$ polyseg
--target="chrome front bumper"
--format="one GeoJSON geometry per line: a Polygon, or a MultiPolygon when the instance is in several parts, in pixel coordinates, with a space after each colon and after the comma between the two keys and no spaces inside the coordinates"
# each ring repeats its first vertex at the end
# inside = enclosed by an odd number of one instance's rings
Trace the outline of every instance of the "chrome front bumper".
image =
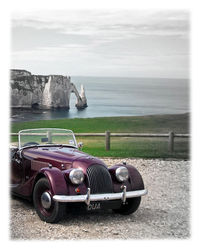
{"type": "Polygon", "coordinates": [[[72,195],[74,196],[66,195],[55,195],[53,196],[53,200],[59,202],[85,202],[88,206],[90,203],[90,201],[101,201],[118,200],[122,200],[122,201],[124,204],[127,198],[131,198],[143,196],[147,194],[147,190],[146,189],[133,191],[126,191],[126,186],[124,186],[124,188],[122,192],[118,193],[114,193],[96,194],[90,194],[90,189],[89,187],[86,195],[72,195]]]}

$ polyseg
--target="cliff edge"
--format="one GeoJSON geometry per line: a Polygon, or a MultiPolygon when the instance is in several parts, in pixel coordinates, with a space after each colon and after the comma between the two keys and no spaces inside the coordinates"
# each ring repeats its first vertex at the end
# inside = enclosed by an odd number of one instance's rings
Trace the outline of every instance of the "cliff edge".
{"type": "Polygon", "coordinates": [[[11,108],[22,108],[45,109],[54,109],[61,108],[70,109],[70,97],[72,92],[76,95],[77,99],[76,105],[77,109],[84,109],[87,105],[87,100],[85,95],[85,91],[83,86],[81,86],[81,93],[80,95],[75,85],[71,82],[71,78],[66,76],[58,75],[47,75],[49,76],[41,75],[32,75],[31,72],[24,70],[12,69],[11,72],[10,82],[11,92],[11,108]]]}

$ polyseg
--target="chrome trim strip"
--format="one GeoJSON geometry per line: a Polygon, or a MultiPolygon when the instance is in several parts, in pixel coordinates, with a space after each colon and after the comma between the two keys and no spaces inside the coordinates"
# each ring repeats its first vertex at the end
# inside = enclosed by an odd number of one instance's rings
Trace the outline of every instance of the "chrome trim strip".
{"type": "Polygon", "coordinates": [[[90,201],[90,196],[91,196],[90,192],[90,188],[89,187],[87,193],[85,202],[89,207],[90,201]]]}
{"type": "Polygon", "coordinates": [[[147,194],[147,190],[146,189],[142,190],[130,191],[126,192],[125,187],[122,193],[116,193],[98,194],[90,194],[90,190],[89,187],[86,195],[72,195],[74,196],[66,195],[54,195],[52,199],[58,202],[85,202],[88,206],[90,203],[90,201],[99,201],[112,200],[116,200],[121,199],[124,203],[125,198],[130,198],[143,196],[147,194]]]}
{"type": "Polygon", "coordinates": [[[123,191],[122,200],[124,204],[126,201],[126,186],[124,186],[123,191]]]}

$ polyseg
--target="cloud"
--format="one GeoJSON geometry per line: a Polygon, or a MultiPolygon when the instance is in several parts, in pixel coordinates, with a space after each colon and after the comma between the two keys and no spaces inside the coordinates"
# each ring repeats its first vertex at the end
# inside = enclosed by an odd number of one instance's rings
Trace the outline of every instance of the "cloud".
{"type": "Polygon", "coordinates": [[[31,64],[34,69],[41,63],[44,71],[51,71],[55,62],[56,71],[59,71],[59,63],[63,64],[71,70],[73,74],[77,74],[81,71],[83,75],[97,74],[109,74],[113,73],[125,74],[125,68],[127,68],[127,74],[131,74],[131,68],[134,76],[134,69],[141,68],[141,72],[151,72],[154,74],[163,67],[169,75],[171,71],[175,75],[173,66],[182,69],[183,75],[187,76],[188,54],[189,14],[184,11],[150,11],[114,10],[66,10],[64,11],[30,12],[14,13],[12,21],[12,50],[13,66],[31,64]],[[48,62],[52,62],[52,67],[48,66],[48,62]]]}
{"type": "Polygon", "coordinates": [[[155,35],[177,35],[188,32],[188,12],[167,11],[163,12],[141,11],[140,12],[124,10],[125,11],[96,11],[98,10],[91,11],[83,10],[81,11],[56,11],[52,13],[51,11],[42,13],[43,12],[37,12],[30,14],[29,13],[17,14],[13,16],[13,27],[25,27],[34,28],[40,30],[40,29],[55,30],[67,34],[73,34],[90,35],[97,34],[101,35],[105,33],[108,35],[123,34],[132,32],[133,36],[134,33],[147,35],[152,33],[155,35]]]}

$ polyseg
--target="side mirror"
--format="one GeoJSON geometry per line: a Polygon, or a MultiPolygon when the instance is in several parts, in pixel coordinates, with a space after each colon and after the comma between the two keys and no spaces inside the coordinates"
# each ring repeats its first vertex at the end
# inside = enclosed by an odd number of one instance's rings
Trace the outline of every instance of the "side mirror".
{"type": "Polygon", "coordinates": [[[80,142],[78,144],[78,149],[81,150],[82,150],[83,146],[83,144],[84,143],[80,142]]]}

